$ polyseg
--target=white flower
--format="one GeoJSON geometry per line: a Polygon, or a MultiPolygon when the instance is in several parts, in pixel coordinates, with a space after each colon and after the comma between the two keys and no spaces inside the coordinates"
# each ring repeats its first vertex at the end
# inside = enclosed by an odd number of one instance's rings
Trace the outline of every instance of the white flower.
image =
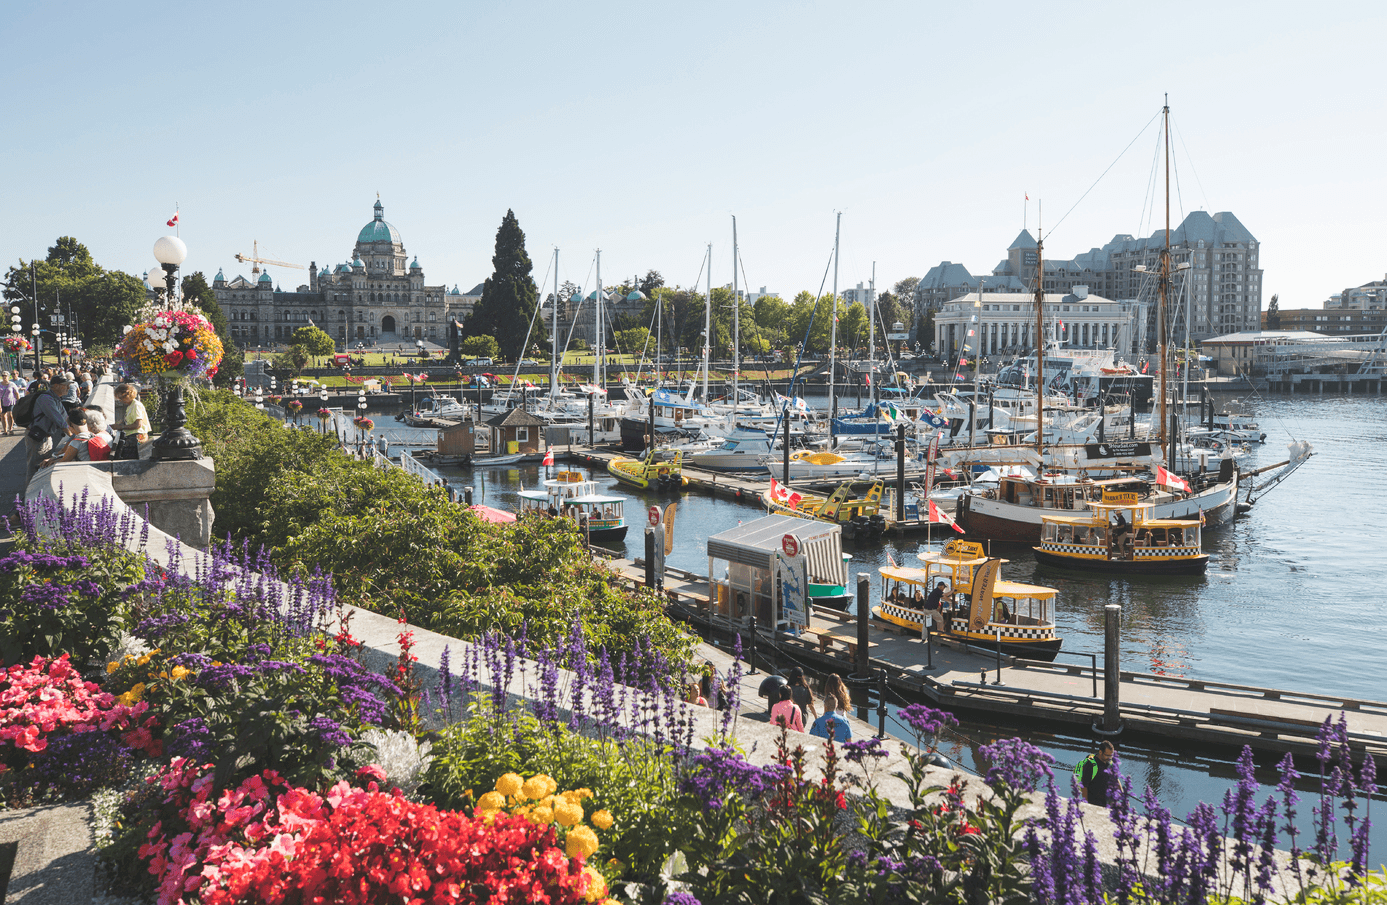
{"type": "Polygon", "coordinates": [[[131,325],[125,325],[123,329],[123,333],[126,334],[130,333],[133,329],[131,325]]]}
{"type": "Polygon", "coordinates": [[[153,343],[149,339],[145,339],[142,344],[147,351],[153,351],[155,347],[153,343]]]}

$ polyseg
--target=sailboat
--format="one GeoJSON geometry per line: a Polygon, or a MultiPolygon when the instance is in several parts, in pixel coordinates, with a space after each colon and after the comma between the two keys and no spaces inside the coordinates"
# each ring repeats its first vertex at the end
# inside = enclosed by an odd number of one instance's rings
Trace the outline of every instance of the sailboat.
{"type": "MultiPolygon", "coordinates": [[[[1171,274],[1169,174],[1169,105],[1163,106],[1166,173],[1165,244],[1161,251],[1158,281],[1158,352],[1157,387],[1160,423],[1159,450],[1142,449],[1143,444],[1115,440],[1095,445],[1106,460],[1128,455],[1134,466],[1143,461],[1142,453],[1155,453],[1154,480],[1133,476],[1119,487],[1083,476],[1048,473],[1031,478],[1020,476],[1003,479],[995,489],[965,492],[959,499],[956,521],[969,535],[1033,544],[1040,542],[1042,518],[1089,511],[1091,504],[1101,504],[1104,492],[1132,492],[1151,505],[1150,519],[1196,519],[1209,527],[1228,522],[1237,516],[1238,469],[1232,459],[1222,459],[1218,471],[1197,473],[1187,480],[1166,469],[1174,464],[1174,439],[1168,432],[1168,398],[1170,390],[1166,312],[1171,274]]],[[[1045,348],[1045,313],[1043,235],[1038,239],[1035,298],[1037,338],[1041,349],[1045,348]]],[[[1045,425],[1047,353],[1035,356],[1036,386],[1036,425],[1045,425]]],[[[1044,459],[1046,430],[1035,431],[1036,452],[1044,459]]],[[[1144,264],[1135,269],[1145,273],[1144,264]]]]}

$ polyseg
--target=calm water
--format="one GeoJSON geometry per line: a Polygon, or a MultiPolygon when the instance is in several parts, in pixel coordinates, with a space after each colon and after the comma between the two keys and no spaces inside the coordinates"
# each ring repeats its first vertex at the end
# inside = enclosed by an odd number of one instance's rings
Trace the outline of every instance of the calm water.
{"type": "MultiPolygon", "coordinates": [[[[1277,396],[1231,400],[1258,420],[1267,437],[1250,466],[1284,461],[1290,439],[1309,439],[1316,453],[1296,474],[1258,500],[1248,515],[1205,535],[1211,562],[1208,574],[1200,578],[1115,580],[1040,568],[1025,547],[993,550],[1008,559],[1003,577],[1057,587],[1060,593],[1057,621],[1067,651],[1102,652],[1104,605],[1115,602],[1123,606],[1122,667],[1211,680],[1387,700],[1387,665],[1383,656],[1387,594],[1387,556],[1380,548],[1387,524],[1387,496],[1377,484],[1387,472],[1387,399],[1361,396],[1277,396]]],[[[1200,800],[1216,802],[1235,780],[1227,760],[1128,744],[1121,751],[1137,789],[1149,782],[1176,814],[1185,814],[1200,800]]],[[[759,507],[695,494],[680,496],[671,564],[702,574],[707,573],[707,537],[760,516],[759,507]]],[[[452,472],[457,483],[473,485],[477,502],[515,509],[515,491],[540,484],[541,467],[452,472]]],[[[854,557],[850,570],[875,573],[889,555],[906,566],[927,541],[922,537],[869,545],[845,544],[854,557]]],[[[610,491],[630,498],[626,514],[633,527],[625,544],[627,556],[643,555],[643,512],[650,503],[667,503],[669,498],[633,493],[600,471],[593,477],[610,491]]],[[[946,752],[961,764],[972,767],[974,746],[1017,731],[974,721],[964,724],[946,752]]],[[[1068,766],[1090,749],[1091,741],[1026,730],[1024,734],[1068,766]]],[[[1386,829],[1374,846],[1376,864],[1387,858],[1386,829]]]]}

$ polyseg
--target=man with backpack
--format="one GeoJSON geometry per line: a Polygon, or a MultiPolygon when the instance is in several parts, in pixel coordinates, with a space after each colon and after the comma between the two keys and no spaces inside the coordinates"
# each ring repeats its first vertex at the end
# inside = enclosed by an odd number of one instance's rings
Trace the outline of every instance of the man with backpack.
{"type": "Polygon", "coordinates": [[[1111,768],[1114,751],[1114,745],[1109,741],[1103,741],[1096,753],[1089,755],[1079,762],[1074,770],[1088,803],[1106,807],[1108,803],[1108,790],[1113,778],[1111,768]]]}
{"type": "Polygon", "coordinates": [[[26,463],[25,491],[44,460],[49,457],[54,447],[67,433],[67,410],[61,398],[68,393],[69,385],[67,379],[60,373],[54,375],[48,388],[35,385],[30,387],[30,396],[23,399],[16,405],[13,413],[17,424],[28,427],[24,439],[27,454],[26,463]],[[32,399],[26,411],[25,403],[32,399]]]}

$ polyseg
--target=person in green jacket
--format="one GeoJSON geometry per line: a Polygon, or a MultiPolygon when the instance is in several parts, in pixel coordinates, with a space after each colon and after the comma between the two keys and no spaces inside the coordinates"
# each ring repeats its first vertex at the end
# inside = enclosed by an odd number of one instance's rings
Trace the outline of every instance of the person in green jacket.
{"type": "Polygon", "coordinates": [[[1108,806],[1108,791],[1113,778],[1111,767],[1115,746],[1109,741],[1103,741],[1096,753],[1089,755],[1079,762],[1074,771],[1079,781],[1087,802],[1095,805],[1108,806]]]}

